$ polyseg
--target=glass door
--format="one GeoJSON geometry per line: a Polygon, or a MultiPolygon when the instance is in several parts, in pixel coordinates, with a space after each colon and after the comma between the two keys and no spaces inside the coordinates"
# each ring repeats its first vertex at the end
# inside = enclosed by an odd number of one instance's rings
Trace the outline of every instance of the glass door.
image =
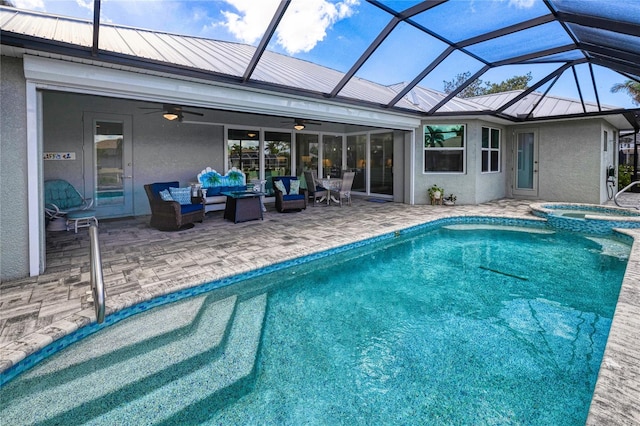
{"type": "Polygon", "coordinates": [[[367,192],[366,170],[367,158],[367,134],[360,134],[358,135],[351,135],[347,136],[347,170],[355,172],[354,181],[352,187],[353,191],[365,193],[367,192]]]}
{"type": "Polygon", "coordinates": [[[389,195],[393,195],[393,132],[387,132],[385,133],[371,134],[370,141],[370,165],[369,169],[370,177],[370,193],[374,194],[389,195]]]}
{"type": "Polygon", "coordinates": [[[537,143],[537,137],[536,132],[530,131],[516,133],[516,166],[514,194],[519,195],[538,196],[538,166],[537,143]]]}
{"type": "Polygon", "coordinates": [[[132,152],[131,131],[131,118],[127,116],[120,116],[109,114],[86,114],[85,119],[85,125],[91,128],[85,128],[85,132],[90,133],[85,140],[85,145],[90,145],[90,147],[85,146],[85,160],[86,170],[92,170],[91,174],[85,176],[85,195],[93,197],[93,207],[96,211],[99,218],[129,216],[133,214],[132,152]]]}

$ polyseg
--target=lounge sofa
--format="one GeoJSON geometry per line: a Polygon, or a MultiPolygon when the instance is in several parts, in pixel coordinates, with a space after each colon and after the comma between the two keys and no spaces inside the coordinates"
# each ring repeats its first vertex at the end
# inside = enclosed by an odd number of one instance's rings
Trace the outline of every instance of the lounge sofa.
{"type": "Polygon", "coordinates": [[[205,212],[224,210],[226,203],[226,196],[220,194],[223,192],[242,191],[247,190],[245,174],[236,168],[231,168],[224,176],[208,166],[197,175],[198,182],[206,192],[206,196],[204,198],[205,212]]]}
{"type": "Polygon", "coordinates": [[[150,224],[154,228],[165,231],[177,230],[195,222],[202,222],[204,218],[204,200],[200,197],[191,197],[191,187],[181,188],[178,181],[172,181],[170,182],[161,182],[144,185],[145,191],[149,200],[152,214],[150,224]]]}

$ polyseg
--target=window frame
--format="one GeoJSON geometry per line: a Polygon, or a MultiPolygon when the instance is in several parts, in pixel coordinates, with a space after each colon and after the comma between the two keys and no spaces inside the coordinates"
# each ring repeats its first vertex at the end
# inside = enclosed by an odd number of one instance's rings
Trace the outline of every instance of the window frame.
{"type": "MultiPolygon", "coordinates": [[[[466,174],[467,170],[466,164],[467,162],[467,123],[436,123],[432,124],[423,124],[423,174],[466,174]],[[434,128],[443,127],[447,129],[452,129],[456,127],[461,127],[463,131],[462,141],[461,139],[462,147],[449,147],[441,146],[427,147],[427,135],[429,132],[428,127],[434,128]],[[457,151],[461,152],[462,166],[462,170],[435,170],[433,171],[427,170],[427,152],[452,152],[457,151]]],[[[451,133],[451,130],[445,133],[451,133]]]]}
{"type": "Polygon", "coordinates": [[[502,129],[495,127],[485,126],[481,126],[481,139],[480,144],[481,152],[480,159],[481,165],[480,169],[482,174],[493,174],[502,172],[502,160],[501,151],[502,129]],[[497,152],[497,169],[493,170],[492,166],[493,164],[491,160],[493,152],[497,152]],[[492,147],[493,131],[497,131],[497,148],[492,147]],[[486,128],[488,132],[488,147],[483,146],[484,138],[484,131],[486,128]],[[488,158],[487,170],[484,170],[484,153],[487,152],[487,160],[488,158]]]}

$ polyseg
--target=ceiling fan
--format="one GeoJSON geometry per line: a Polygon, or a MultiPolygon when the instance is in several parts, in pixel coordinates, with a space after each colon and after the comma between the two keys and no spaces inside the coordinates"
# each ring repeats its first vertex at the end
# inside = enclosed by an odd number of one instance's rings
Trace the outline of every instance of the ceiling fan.
{"type": "Polygon", "coordinates": [[[308,124],[313,125],[322,125],[322,123],[309,120],[305,119],[295,119],[292,121],[290,120],[281,122],[284,124],[292,124],[294,129],[299,131],[304,129],[308,124]]]}
{"type": "Polygon", "coordinates": [[[149,107],[140,107],[140,109],[146,109],[153,110],[147,113],[148,114],[159,112],[163,112],[163,117],[169,121],[177,120],[182,123],[185,114],[197,115],[198,116],[203,116],[204,114],[199,112],[184,110],[182,106],[171,104],[163,104],[163,108],[149,107]]]}

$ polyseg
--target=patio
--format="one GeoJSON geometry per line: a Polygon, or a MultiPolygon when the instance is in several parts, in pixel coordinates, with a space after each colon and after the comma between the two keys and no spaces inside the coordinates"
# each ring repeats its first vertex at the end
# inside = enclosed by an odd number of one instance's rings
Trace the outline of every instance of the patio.
{"type": "MultiPolygon", "coordinates": [[[[107,314],[158,296],[275,263],[402,229],[436,219],[453,216],[487,216],[534,219],[529,212],[529,202],[522,200],[501,200],[480,205],[465,205],[449,207],[370,202],[362,198],[354,198],[352,207],[309,207],[300,213],[279,213],[269,204],[263,220],[235,224],[222,219],[222,212],[210,212],[203,223],[186,230],[175,232],[160,232],[148,226],[149,216],[100,222],[99,231],[107,299],[107,314]]],[[[5,282],[0,286],[0,371],[5,369],[55,340],[91,322],[95,315],[89,298],[89,239],[85,230],[76,233],[70,232],[47,233],[47,272],[37,277],[5,282]]],[[[640,342],[640,300],[637,296],[640,282],[640,246],[636,244],[630,258],[591,410],[589,424],[634,422],[639,420],[640,363],[637,352],[640,342]]],[[[631,231],[636,238],[640,238],[640,231],[631,231]]]]}

